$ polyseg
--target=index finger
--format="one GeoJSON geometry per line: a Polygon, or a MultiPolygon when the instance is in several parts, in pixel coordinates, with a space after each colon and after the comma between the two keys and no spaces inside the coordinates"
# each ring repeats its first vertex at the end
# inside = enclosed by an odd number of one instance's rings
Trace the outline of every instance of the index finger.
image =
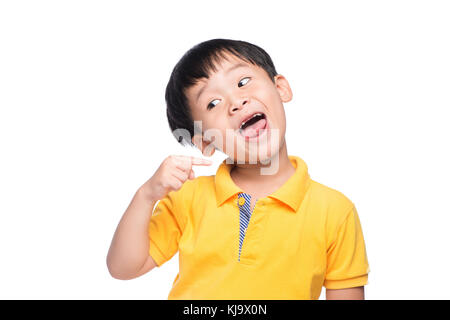
{"type": "Polygon", "coordinates": [[[199,158],[198,158],[191,156],[191,164],[194,165],[204,166],[208,166],[212,164],[212,161],[207,159],[199,158]]]}

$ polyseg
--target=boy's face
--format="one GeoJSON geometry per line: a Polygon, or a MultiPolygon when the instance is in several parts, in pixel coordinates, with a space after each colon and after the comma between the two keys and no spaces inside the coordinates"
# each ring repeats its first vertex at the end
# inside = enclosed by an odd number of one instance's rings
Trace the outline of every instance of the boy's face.
{"type": "Polygon", "coordinates": [[[277,75],[272,81],[265,70],[229,54],[217,67],[217,72],[212,73],[208,79],[202,79],[193,86],[188,88],[185,92],[191,111],[192,116],[197,125],[192,141],[207,156],[212,155],[216,147],[235,161],[254,164],[266,161],[275,156],[284,145],[286,122],[283,103],[291,100],[292,92],[286,79],[281,75],[277,75]]]}

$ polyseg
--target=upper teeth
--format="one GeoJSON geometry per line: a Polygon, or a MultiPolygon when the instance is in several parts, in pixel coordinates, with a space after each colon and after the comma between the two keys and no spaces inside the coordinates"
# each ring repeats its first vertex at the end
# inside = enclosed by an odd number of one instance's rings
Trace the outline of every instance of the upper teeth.
{"type": "Polygon", "coordinates": [[[241,123],[240,129],[242,129],[242,128],[245,124],[247,122],[257,116],[261,116],[264,114],[260,113],[255,113],[252,117],[241,123]]]}

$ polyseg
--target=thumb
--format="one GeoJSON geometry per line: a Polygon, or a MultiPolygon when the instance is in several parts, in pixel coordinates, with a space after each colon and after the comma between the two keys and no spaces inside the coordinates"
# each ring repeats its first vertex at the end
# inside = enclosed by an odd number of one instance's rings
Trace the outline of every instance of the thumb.
{"type": "Polygon", "coordinates": [[[191,168],[189,175],[189,179],[191,180],[195,178],[195,175],[193,170],[191,168]]]}

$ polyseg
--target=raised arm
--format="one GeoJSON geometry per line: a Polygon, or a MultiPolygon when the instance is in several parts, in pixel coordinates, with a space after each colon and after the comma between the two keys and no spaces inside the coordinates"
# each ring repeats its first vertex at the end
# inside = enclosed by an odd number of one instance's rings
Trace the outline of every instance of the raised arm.
{"type": "Polygon", "coordinates": [[[204,159],[185,156],[168,156],[161,164],[153,176],[138,189],[116,228],[107,256],[107,266],[110,273],[114,278],[125,280],[132,279],[144,274],[156,266],[155,262],[149,254],[149,247],[150,243],[149,239],[148,228],[155,203],[170,192],[180,189],[187,179],[194,179],[193,165],[212,165],[211,161],[204,159]]]}

